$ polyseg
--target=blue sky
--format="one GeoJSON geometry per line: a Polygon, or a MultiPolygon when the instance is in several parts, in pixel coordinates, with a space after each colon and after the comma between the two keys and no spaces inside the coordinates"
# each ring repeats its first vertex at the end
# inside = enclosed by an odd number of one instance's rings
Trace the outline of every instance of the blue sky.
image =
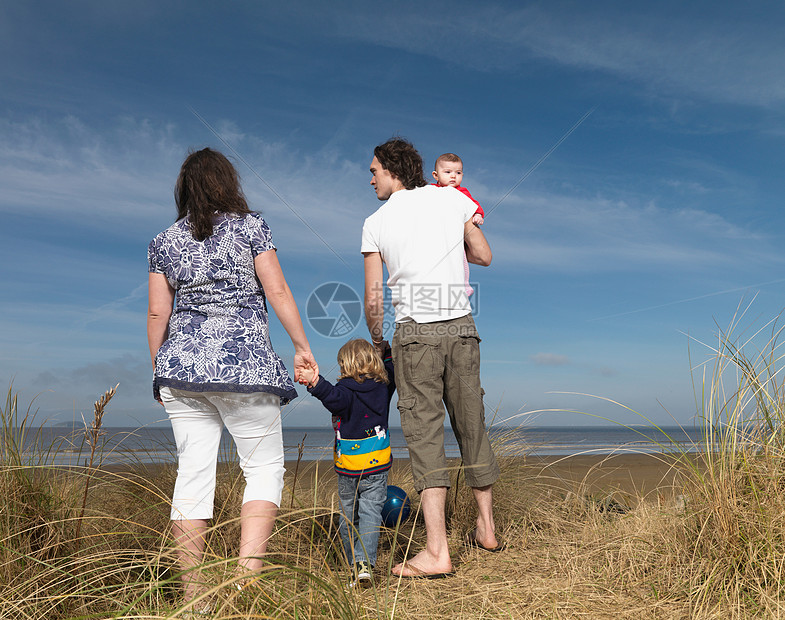
{"type": "MultiPolygon", "coordinates": [[[[659,423],[692,423],[696,410],[691,370],[712,355],[705,343],[730,322],[738,306],[752,303],[743,322],[752,329],[778,316],[785,302],[785,259],[782,166],[785,156],[785,80],[783,74],[785,11],[781,3],[697,2],[405,2],[383,7],[360,3],[196,2],[46,2],[0,3],[0,258],[3,292],[0,302],[0,377],[55,423],[91,413],[93,400],[119,381],[107,424],[149,424],[164,417],[150,395],[151,374],[145,334],[147,243],[174,219],[173,184],[187,149],[214,146],[233,156],[252,204],[270,222],[285,273],[302,311],[310,293],[323,282],[342,282],[362,292],[360,236],[363,219],[380,206],[368,182],[372,147],[397,133],[419,147],[429,172],[439,153],[453,150],[464,158],[464,183],[489,213],[484,228],[495,254],[492,267],[471,272],[477,282],[486,402],[498,424],[591,424],[596,415],[627,423],[643,420],[624,408],[572,392],[616,401],[659,423]],[[532,167],[589,112],[584,121],[532,172],[532,167]]],[[[306,394],[283,411],[287,426],[327,424],[327,414],[306,394]]],[[[305,325],[324,375],[335,378],[335,353],[344,339],[324,338],[305,325]]],[[[272,333],[277,351],[290,362],[293,349],[277,324],[272,333]]],[[[351,335],[367,335],[361,323],[351,335]]]]}

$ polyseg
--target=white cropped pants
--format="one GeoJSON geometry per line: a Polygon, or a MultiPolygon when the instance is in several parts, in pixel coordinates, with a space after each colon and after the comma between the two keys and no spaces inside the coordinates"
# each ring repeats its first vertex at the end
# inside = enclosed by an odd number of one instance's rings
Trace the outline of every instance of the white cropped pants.
{"type": "Polygon", "coordinates": [[[162,401],[171,422],[178,453],[178,468],[171,509],[171,520],[211,519],[213,515],[217,459],[223,424],[233,437],[246,484],[242,502],[265,499],[279,507],[283,488],[284,460],[279,397],[269,393],[193,392],[164,387],[160,391],[162,401]]]}

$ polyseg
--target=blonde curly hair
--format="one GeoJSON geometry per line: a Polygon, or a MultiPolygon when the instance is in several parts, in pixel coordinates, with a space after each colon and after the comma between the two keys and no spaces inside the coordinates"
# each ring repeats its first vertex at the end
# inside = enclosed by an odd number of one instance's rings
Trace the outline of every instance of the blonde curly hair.
{"type": "Polygon", "coordinates": [[[340,379],[351,377],[359,383],[363,383],[366,378],[382,383],[389,384],[389,379],[383,361],[376,349],[371,343],[363,339],[353,339],[344,344],[338,352],[337,358],[340,368],[340,379]]]}

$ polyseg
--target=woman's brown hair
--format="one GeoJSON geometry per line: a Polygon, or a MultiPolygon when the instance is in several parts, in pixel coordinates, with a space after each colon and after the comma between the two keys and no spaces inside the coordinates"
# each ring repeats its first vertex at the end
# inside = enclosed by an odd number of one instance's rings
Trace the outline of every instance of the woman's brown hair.
{"type": "Polygon", "coordinates": [[[239,176],[234,167],[222,153],[209,148],[189,153],[182,165],[174,190],[178,214],[178,220],[188,215],[191,232],[195,240],[202,241],[213,234],[214,216],[216,212],[227,213],[246,214],[251,212],[241,187],[239,176]]]}
{"type": "Polygon", "coordinates": [[[366,378],[382,383],[389,384],[389,379],[382,358],[371,343],[363,339],[352,339],[342,346],[338,353],[337,358],[340,368],[340,374],[339,379],[350,377],[359,383],[363,383],[366,378]]]}

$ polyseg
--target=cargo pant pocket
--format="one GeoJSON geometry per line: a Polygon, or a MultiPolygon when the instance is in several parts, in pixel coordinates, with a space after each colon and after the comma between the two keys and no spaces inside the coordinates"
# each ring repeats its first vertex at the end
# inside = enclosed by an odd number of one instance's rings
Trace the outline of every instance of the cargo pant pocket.
{"type": "Polygon", "coordinates": [[[401,422],[401,426],[404,436],[408,442],[417,441],[422,435],[422,425],[415,419],[414,408],[416,400],[413,396],[409,398],[399,399],[397,406],[400,414],[401,422]]]}
{"type": "Polygon", "coordinates": [[[457,371],[460,375],[465,376],[479,374],[480,364],[480,351],[479,347],[480,337],[473,335],[471,336],[460,336],[456,348],[454,362],[457,371]]]}
{"type": "Polygon", "coordinates": [[[440,361],[438,343],[418,339],[418,340],[401,341],[401,354],[403,362],[403,373],[406,380],[410,382],[419,382],[431,380],[441,376],[443,371],[443,365],[440,361]]]}

